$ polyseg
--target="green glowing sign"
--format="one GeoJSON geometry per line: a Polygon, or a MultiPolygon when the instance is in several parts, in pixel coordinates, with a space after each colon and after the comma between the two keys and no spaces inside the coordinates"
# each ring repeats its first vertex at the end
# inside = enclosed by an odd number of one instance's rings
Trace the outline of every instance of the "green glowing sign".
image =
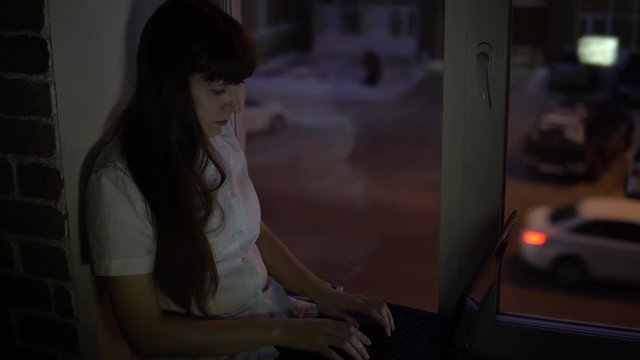
{"type": "Polygon", "coordinates": [[[618,46],[619,42],[617,37],[613,36],[599,35],[587,35],[580,38],[578,44],[578,56],[581,63],[586,65],[605,66],[612,66],[616,61],[618,53],[618,46]]]}

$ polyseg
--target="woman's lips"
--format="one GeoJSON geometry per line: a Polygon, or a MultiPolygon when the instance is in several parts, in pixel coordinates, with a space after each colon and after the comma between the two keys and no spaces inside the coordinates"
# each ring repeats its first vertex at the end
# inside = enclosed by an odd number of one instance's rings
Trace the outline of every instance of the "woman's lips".
{"type": "Polygon", "coordinates": [[[214,123],[220,126],[224,126],[228,123],[228,119],[224,119],[226,120],[216,121],[214,123]]]}

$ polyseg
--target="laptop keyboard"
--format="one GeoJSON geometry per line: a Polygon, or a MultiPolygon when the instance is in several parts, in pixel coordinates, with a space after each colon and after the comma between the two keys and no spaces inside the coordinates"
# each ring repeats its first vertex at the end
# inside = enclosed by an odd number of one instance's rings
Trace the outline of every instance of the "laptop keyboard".
{"type": "Polygon", "coordinates": [[[424,346],[434,334],[436,319],[435,315],[426,313],[417,313],[412,312],[406,313],[399,311],[394,311],[394,321],[396,328],[391,337],[387,337],[382,330],[363,329],[367,335],[371,338],[372,344],[368,350],[372,360],[400,360],[411,359],[417,352],[425,350],[424,346]]]}

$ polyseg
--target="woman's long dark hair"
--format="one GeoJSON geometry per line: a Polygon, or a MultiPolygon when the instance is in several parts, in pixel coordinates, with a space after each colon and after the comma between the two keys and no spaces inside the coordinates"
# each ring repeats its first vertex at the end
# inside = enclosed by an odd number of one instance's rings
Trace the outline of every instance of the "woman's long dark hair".
{"type": "Polygon", "coordinates": [[[207,300],[216,293],[219,280],[213,254],[205,233],[206,224],[213,211],[222,211],[216,207],[215,193],[225,180],[225,174],[199,122],[194,109],[189,80],[191,76],[202,75],[207,81],[221,80],[227,83],[240,83],[254,72],[256,57],[255,46],[250,36],[238,22],[206,0],[168,0],[155,11],[144,27],[137,53],[137,81],[132,100],[122,113],[115,130],[121,134],[122,150],[130,174],[146,200],[149,207],[157,244],[154,269],[156,284],[174,303],[191,314],[194,303],[202,313],[208,314],[207,300]],[[207,183],[203,176],[205,166],[211,161],[221,175],[215,184],[207,183]]]}

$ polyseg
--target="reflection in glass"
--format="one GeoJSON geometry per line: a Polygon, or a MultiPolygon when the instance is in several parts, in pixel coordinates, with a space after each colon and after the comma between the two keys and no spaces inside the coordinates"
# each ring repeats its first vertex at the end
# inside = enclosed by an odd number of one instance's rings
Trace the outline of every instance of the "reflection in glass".
{"type": "Polygon", "coordinates": [[[640,4],[638,0],[579,0],[574,2],[548,1],[532,6],[514,6],[513,44],[508,143],[506,151],[506,210],[517,209],[522,214],[516,246],[510,248],[504,267],[500,307],[503,312],[531,315],[618,326],[640,328],[640,280],[637,270],[640,265],[640,225],[639,176],[634,155],[640,145],[640,57],[638,39],[640,24],[634,12],[640,4]],[[532,16],[547,26],[533,30],[516,24],[530,21],[532,16]]]}
{"type": "Polygon", "coordinates": [[[313,271],[325,279],[370,296],[425,309],[436,310],[437,287],[442,91],[442,7],[440,3],[411,0],[392,2],[366,1],[283,1],[245,0],[242,5],[243,19],[256,40],[260,61],[254,76],[247,80],[247,106],[245,112],[249,169],[260,198],[265,221],[313,271]]]}

